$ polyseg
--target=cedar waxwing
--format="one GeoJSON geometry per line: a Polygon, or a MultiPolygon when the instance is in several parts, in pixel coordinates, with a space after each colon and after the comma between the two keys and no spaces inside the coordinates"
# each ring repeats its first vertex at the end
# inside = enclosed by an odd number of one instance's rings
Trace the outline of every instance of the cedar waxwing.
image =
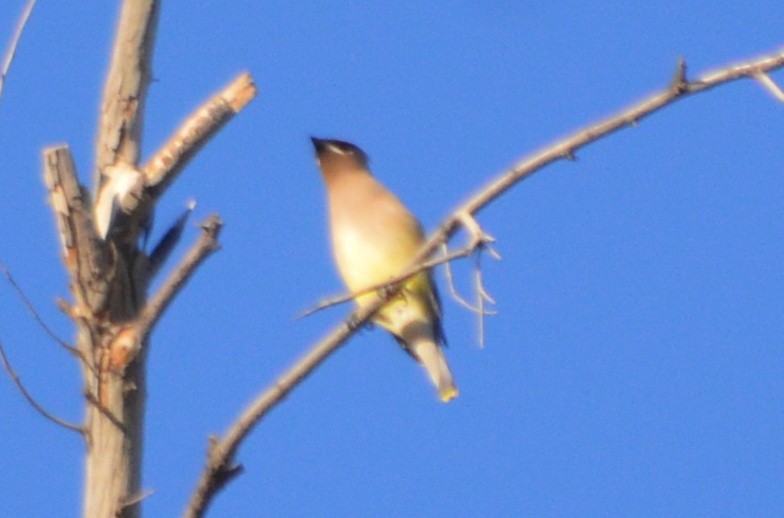
{"type": "MultiPolygon", "coordinates": [[[[311,138],[326,187],[327,192],[332,250],[337,267],[348,289],[355,292],[384,282],[403,271],[425,240],[419,223],[398,198],[377,181],[368,169],[368,157],[360,148],[348,142],[311,138]]],[[[372,321],[391,333],[405,351],[421,364],[438,390],[441,401],[447,402],[457,396],[458,392],[441,347],[445,340],[440,320],[440,304],[435,286],[429,271],[423,271],[405,281],[400,292],[379,310],[372,321]]],[[[373,292],[356,297],[356,303],[361,306],[373,300],[376,296],[373,292]]]]}

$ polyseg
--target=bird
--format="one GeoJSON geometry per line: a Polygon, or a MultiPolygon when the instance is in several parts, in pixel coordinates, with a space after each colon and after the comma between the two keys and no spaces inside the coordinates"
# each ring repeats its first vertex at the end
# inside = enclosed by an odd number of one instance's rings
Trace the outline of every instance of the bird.
{"type": "Polygon", "coordinates": [[[134,219],[130,221],[124,207],[124,200],[129,197],[133,197],[139,200],[145,187],[145,178],[143,173],[131,164],[124,162],[119,162],[113,165],[106,166],[101,175],[101,181],[93,208],[93,216],[94,226],[98,237],[102,240],[106,241],[132,227],[131,235],[139,238],[141,242],[140,249],[145,250],[153,225],[154,215],[151,204],[147,201],[142,201],[143,207],[134,210],[134,219]]]}
{"type": "Polygon", "coordinates": [[[142,181],[142,172],[128,164],[119,163],[105,168],[104,174],[105,180],[101,183],[93,210],[94,222],[98,236],[104,240],[108,238],[121,210],[121,201],[127,195],[142,181]]]}
{"type": "MultiPolygon", "coordinates": [[[[421,224],[399,199],[373,176],[368,166],[369,160],[364,151],[352,143],[340,140],[311,137],[319,167],[326,189],[332,252],[338,270],[348,289],[354,293],[387,281],[407,267],[425,240],[421,224]]],[[[441,321],[440,299],[430,271],[424,270],[404,281],[401,290],[375,314],[372,322],[388,331],[405,351],[422,365],[443,402],[448,402],[458,395],[458,390],[444,354],[445,337],[441,321]]],[[[356,296],[355,301],[360,308],[376,299],[376,295],[371,292],[356,296]]]]}

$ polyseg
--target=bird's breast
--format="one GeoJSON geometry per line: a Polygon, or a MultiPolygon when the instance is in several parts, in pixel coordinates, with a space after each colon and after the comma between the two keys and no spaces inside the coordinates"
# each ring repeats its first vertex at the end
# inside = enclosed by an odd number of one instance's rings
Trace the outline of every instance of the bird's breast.
{"type": "Polygon", "coordinates": [[[402,240],[396,239],[394,235],[385,235],[374,232],[369,232],[362,228],[352,225],[345,225],[335,229],[332,236],[333,253],[339,271],[349,289],[355,291],[387,280],[398,273],[405,267],[413,252],[402,240]]]}

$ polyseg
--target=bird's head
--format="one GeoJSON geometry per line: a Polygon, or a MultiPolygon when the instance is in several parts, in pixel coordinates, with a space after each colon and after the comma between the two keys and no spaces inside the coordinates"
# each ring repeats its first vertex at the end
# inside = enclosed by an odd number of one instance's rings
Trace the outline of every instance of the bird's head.
{"type": "Polygon", "coordinates": [[[325,174],[332,170],[334,171],[346,169],[367,169],[369,160],[365,152],[357,146],[349,142],[331,139],[321,139],[314,137],[310,137],[316,153],[317,162],[319,166],[325,174]]]}

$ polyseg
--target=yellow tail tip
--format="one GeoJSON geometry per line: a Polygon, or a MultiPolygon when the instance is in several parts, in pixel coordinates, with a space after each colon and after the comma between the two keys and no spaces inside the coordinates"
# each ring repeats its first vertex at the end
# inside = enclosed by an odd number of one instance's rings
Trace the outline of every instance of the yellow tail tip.
{"type": "Polygon", "coordinates": [[[457,388],[453,386],[440,390],[439,396],[442,402],[447,403],[458,396],[459,392],[457,388]]]}

